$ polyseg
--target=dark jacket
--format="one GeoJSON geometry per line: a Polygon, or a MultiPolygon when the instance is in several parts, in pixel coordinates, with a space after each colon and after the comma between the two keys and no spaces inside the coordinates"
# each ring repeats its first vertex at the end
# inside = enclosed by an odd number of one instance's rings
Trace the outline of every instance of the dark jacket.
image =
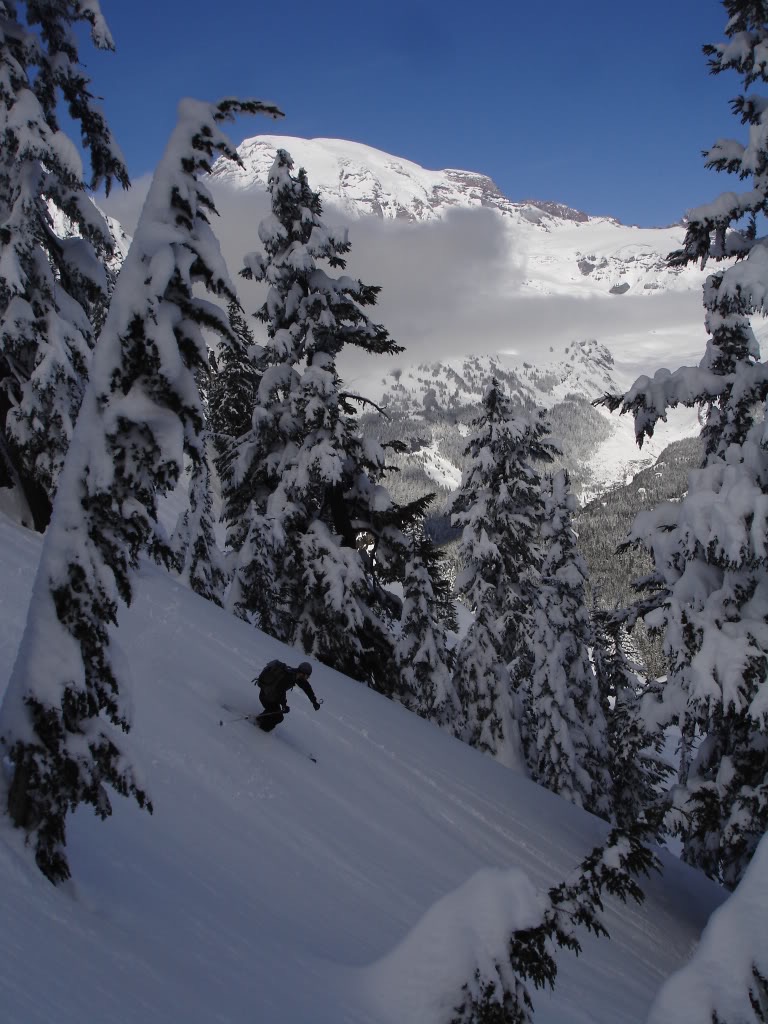
{"type": "MultiPolygon", "coordinates": [[[[280,670],[271,673],[268,681],[261,683],[261,676],[257,681],[260,688],[260,698],[263,705],[285,705],[287,697],[287,692],[295,686],[299,687],[306,695],[314,706],[317,702],[316,697],[309,681],[300,676],[295,669],[281,662],[277,662],[276,666],[280,670]]],[[[263,675],[271,667],[272,663],[265,668],[263,675]]]]}

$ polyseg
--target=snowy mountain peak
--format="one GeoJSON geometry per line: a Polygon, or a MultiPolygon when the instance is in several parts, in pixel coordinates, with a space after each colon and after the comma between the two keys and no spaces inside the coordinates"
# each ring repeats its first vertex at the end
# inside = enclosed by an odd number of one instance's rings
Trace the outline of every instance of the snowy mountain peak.
{"type": "Polygon", "coordinates": [[[220,159],[213,165],[212,180],[240,192],[263,191],[278,148],[289,150],[297,167],[305,167],[311,187],[318,191],[330,215],[353,220],[368,216],[384,221],[427,225],[443,221],[454,211],[493,211],[510,273],[523,291],[538,295],[652,295],[659,292],[700,289],[703,275],[699,268],[668,268],[666,254],[682,246],[685,230],[679,225],[664,229],[629,227],[608,216],[595,217],[558,202],[531,199],[519,202],[507,198],[491,178],[479,172],[455,169],[429,170],[413,162],[360,143],[336,139],[307,139],[265,134],[245,140],[237,149],[243,165],[220,159]]]}
{"type": "Polygon", "coordinates": [[[360,143],[334,139],[305,139],[272,135],[262,135],[245,140],[237,149],[243,164],[240,168],[230,161],[218,160],[211,173],[214,179],[240,189],[263,188],[278,148],[289,150],[297,166],[306,166],[312,186],[320,192],[325,202],[343,210],[350,217],[372,215],[385,219],[399,219],[417,222],[439,219],[450,209],[490,208],[524,220],[539,222],[555,219],[582,221],[590,218],[559,204],[530,201],[516,204],[505,196],[491,178],[478,172],[455,169],[428,170],[413,162],[360,143]]]}

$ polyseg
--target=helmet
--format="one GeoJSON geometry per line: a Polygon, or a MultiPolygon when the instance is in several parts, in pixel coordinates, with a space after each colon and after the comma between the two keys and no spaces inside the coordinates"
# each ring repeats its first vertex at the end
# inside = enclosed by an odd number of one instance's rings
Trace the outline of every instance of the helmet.
{"type": "Polygon", "coordinates": [[[307,676],[311,675],[312,671],[312,667],[310,663],[306,662],[302,662],[295,670],[297,673],[302,674],[307,676]]]}

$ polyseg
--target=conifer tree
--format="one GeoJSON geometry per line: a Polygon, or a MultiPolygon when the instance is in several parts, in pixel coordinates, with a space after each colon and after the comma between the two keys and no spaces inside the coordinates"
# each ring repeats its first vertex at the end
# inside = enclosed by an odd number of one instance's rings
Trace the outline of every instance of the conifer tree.
{"type": "Polygon", "coordinates": [[[179,122],[154,177],[129,254],[121,272],[95,353],[91,378],[59,484],[53,517],[45,540],[20,650],[0,713],[0,741],[14,769],[6,798],[12,824],[26,831],[41,871],[54,883],[70,876],[65,851],[66,814],[87,803],[102,819],[112,813],[107,787],[151,807],[119,732],[131,727],[125,680],[110,639],[120,604],[132,598],[132,574],[141,552],[155,534],[158,496],[175,486],[183,467],[184,453],[195,462],[200,457],[203,411],[195,373],[207,363],[206,329],[227,340],[230,332],[224,311],[194,293],[197,287],[231,300],[234,293],[208,218],[216,211],[202,179],[216,154],[238,159],[219,124],[240,112],[279,112],[256,101],[226,100],[215,106],[186,99],[179,107],[179,122]]]}
{"type": "Polygon", "coordinates": [[[225,558],[217,544],[214,529],[212,486],[212,474],[206,442],[207,430],[203,436],[197,459],[192,463],[189,483],[188,506],[181,514],[171,544],[174,561],[183,581],[197,594],[221,606],[229,579],[225,558]]]}
{"type": "Polygon", "coordinates": [[[659,684],[640,679],[640,668],[633,659],[629,640],[624,632],[621,617],[605,611],[593,611],[593,660],[596,678],[607,720],[607,746],[611,778],[611,800],[613,818],[620,828],[629,828],[639,822],[660,821],[664,804],[663,795],[671,770],[663,757],[664,736],[662,728],[654,727],[654,711],[660,709],[659,684]]]}
{"type": "Polygon", "coordinates": [[[113,248],[108,224],[87,196],[82,166],[75,146],[60,129],[56,110],[61,98],[78,127],[92,167],[91,187],[103,186],[108,192],[114,180],[127,188],[127,172],[80,62],[75,26],[88,22],[94,44],[101,49],[115,48],[97,0],[64,0],[58,3],[25,3],[26,21],[22,20],[16,2],[1,0],[0,5],[0,486],[14,488],[36,529],[44,530],[50,516],[50,505],[84,391],[94,339],[93,320],[104,303],[108,287],[107,258],[113,248]],[[70,224],[71,230],[57,229],[57,222],[70,224]]]}
{"type": "Polygon", "coordinates": [[[293,176],[291,155],[280,149],[268,177],[273,211],[259,226],[263,252],[247,256],[243,275],[268,285],[267,299],[257,314],[267,327],[266,368],[261,381],[250,432],[240,439],[228,461],[231,478],[242,482],[249,499],[248,539],[238,558],[236,588],[244,597],[241,606],[255,610],[247,594],[268,594],[283,628],[270,610],[266,621],[258,611],[261,627],[299,642],[305,651],[386,691],[395,675],[389,626],[396,610],[380,579],[404,551],[403,525],[417,516],[426,499],[400,511],[381,483],[386,467],[384,446],[363,438],[357,423],[355,404],[365,400],[344,390],[336,368],[337,356],[350,344],[376,355],[401,351],[383,326],[371,322],[364,309],[376,302],[379,289],[344,274],[334,277],[322,265],[342,271],[350,247],[346,230],[334,232],[322,225],[320,196],[310,188],[303,169],[293,176]]]}
{"type": "Polygon", "coordinates": [[[267,362],[265,349],[257,344],[238,303],[230,303],[229,320],[234,342],[223,349],[217,359],[211,386],[211,426],[222,497],[222,518],[227,526],[226,547],[238,560],[226,604],[237,615],[256,624],[266,632],[280,639],[289,640],[296,625],[290,620],[286,602],[277,594],[276,573],[271,542],[271,527],[263,515],[264,503],[271,492],[266,461],[269,433],[258,397],[267,362]]]}
{"type": "Polygon", "coordinates": [[[254,517],[258,518],[258,533],[271,532],[263,517],[269,497],[279,488],[271,517],[277,532],[275,544],[255,544],[256,559],[241,558],[237,576],[249,576],[255,589],[273,590],[274,561],[269,548],[281,546],[283,517],[290,524],[289,535],[301,529],[296,518],[302,506],[292,500],[280,483],[300,439],[296,393],[301,379],[296,367],[305,360],[304,339],[310,328],[304,315],[309,289],[308,274],[319,254],[306,250],[315,227],[321,228],[319,196],[310,189],[303,168],[294,179],[290,155],[279,149],[268,179],[273,211],[259,226],[259,235],[265,251],[248,255],[242,275],[268,284],[267,299],[255,314],[267,327],[269,339],[263,351],[244,345],[242,362],[250,366],[249,392],[253,384],[251,411],[247,423],[233,424],[231,435],[233,441],[219,465],[227,496],[224,513],[230,529],[235,531],[233,546],[238,551],[254,517]],[[302,264],[306,262],[306,273],[301,276],[302,264]],[[260,577],[270,585],[260,586],[260,577]]]}
{"type": "Polygon", "coordinates": [[[189,485],[187,506],[179,515],[169,551],[160,550],[155,556],[161,561],[173,562],[182,579],[195,593],[221,606],[231,577],[226,558],[217,544],[214,519],[214,495],[220,492],[221,486],[216,473],[216,452],[225,451],[232,438],[223,432],[233,426],[232,416],[241,422],[249,419],[253,400],[243,408],[241,401],[246,400],[251,364],[242,357],[244,338],[250,337],[237,300],[230,300],[228,312],[230,334],[219,354],[221,368],[214,351],[209,352],[209,364],[196,370],[196,377],[203,409],[205,425],[197,458],[189,468],[189,485]]]}
{"type": "Polygon", "coordinates": [[[524,681],[530,666],[530,613],[541,556],[538,535],[544,511],[541,477],[533,462],[551,462],[555,448],[547,439],[547,428],[540,412],[515,411],[495,378],[484,395],[482,415],[473,422],[473,431],[465,452],[466,462],[461,485],[452,507],[454,525],[463,528],[458,557],[464,567],[456,582],[456,590],[474,613],[474,620],[457,653],[454,683],[461,702],[464,722],[461,737],[510,766],[524,764],[520,729],[524,713],[524,681]]]}
{"type": "Polygon", "coordinates": [[[400,636],[395,651],[395,655],[400,675],[399,698],[404,704],[423,717],[449,729],[455,728],[460,714],[460,703],[453,687],[452,672],[453,655],[449,647],[446,629],[439,616],[436,576],[438,555],[431,541],[425,534],[410,537],[410,554],[405,566],[403,587],[404,597],[400,622],[400,636]]]}
{"type": "Polygon", "coordinates": [[[233,300],[228,306],[228,317],[232,343],[223,347],[217,356],[212,356],[209,416],[213,440],[217,451],[224,452],[231,441],[244,435],[251,427],[251,420],[260,381],[264,349],[257,345],[239,303],[233,300]]]}
{"type": "MultiPolygon", "coordinates": [[[[671,406],[700,406],[705,417],[703,466],[690,474],[688,493],[680,503],[664,505],[637,518],[629,540],[649,549],[656,567],[642,611],[652,626],[662,630],[670,669],[664,700],[669,721],[678,721],[683,738],[675,799],[676,821],[684,843],[684,858],[731,886],[736,885],[768,823],[768,683],[766,677],[768,594],[768,458],[762,413],[768,392],[768,367],[762,360],[748,317],[768,311],[765,267],[768,239],[759,233],[759,217],[768,202],[766,127],[768,110],[764,96],[745,92],[733,101],[734,111],[749,128],[749,141],[719,140],[706,154],[708,166],[751,180],[751,187],[742,193],[728,192],[711,203],[690,211],[684,248],[670,257],[672,266],[736,257],[736,262],[708,276],[704,286],[705,324],[709,338],[700,366],[658,371],[653,380],[642,377],[625,396],[607,396],[606,405],[633,413],[639,444],[671,406]]],[[[768,78],[763,52],[768,41],[768,14],[765,3],[752,0],[725,0],[727,41],[704,48],[713,74],[735,69],[747,89],[768,78]]]]}
{"type": "Polygon", "coordinates": [[[209,421],[213,448],[222,491],[222,517],[228,525],[227,544],[232,551],[239,551],[245,540],[247,513],[251,498],[251,481],[237,478],[233,465],[238,455],[238,440],[251,430],[253,413],[264,366],[264,349],[258,346],[238,303],[234,301],[229,304],[228,314],[232,343],[222,348],[218,355],[212,355],[212,365],[209,402],[209,421]]]}
{"type": "Polygon", "coordinates": [[[531,778],[572,802],[606,818],[611,813],[611,787],[606,758],[606,724],[589,652],[592,641],[591,623],[585,600],[587,568],[577,549],[572,520],[576,505],[565,469],[560,471],[551,479],[545,498],[545,511],[540,536],[544,553],[533,610],[533,668],[526,696],[527,756],[531,778]]]}

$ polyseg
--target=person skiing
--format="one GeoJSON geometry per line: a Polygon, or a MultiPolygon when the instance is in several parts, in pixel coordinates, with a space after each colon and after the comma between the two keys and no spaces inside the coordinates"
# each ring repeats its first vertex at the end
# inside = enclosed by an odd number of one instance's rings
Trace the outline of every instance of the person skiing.
{"type": "Polygon", "coordinates": [[[294,668],[278,660],[273,660],[267,664],[254,682],[259,688],[259,698],[265,710],[256,717],[256,722],[263,731],[270,731],[284,719],[284,715],[289,709],[287,702],[287,692],[295,686],[299,687],[309,699],[316,711],[321,707],[309,682],[312,666],[307,662],[303,662],[294,668]]]}

